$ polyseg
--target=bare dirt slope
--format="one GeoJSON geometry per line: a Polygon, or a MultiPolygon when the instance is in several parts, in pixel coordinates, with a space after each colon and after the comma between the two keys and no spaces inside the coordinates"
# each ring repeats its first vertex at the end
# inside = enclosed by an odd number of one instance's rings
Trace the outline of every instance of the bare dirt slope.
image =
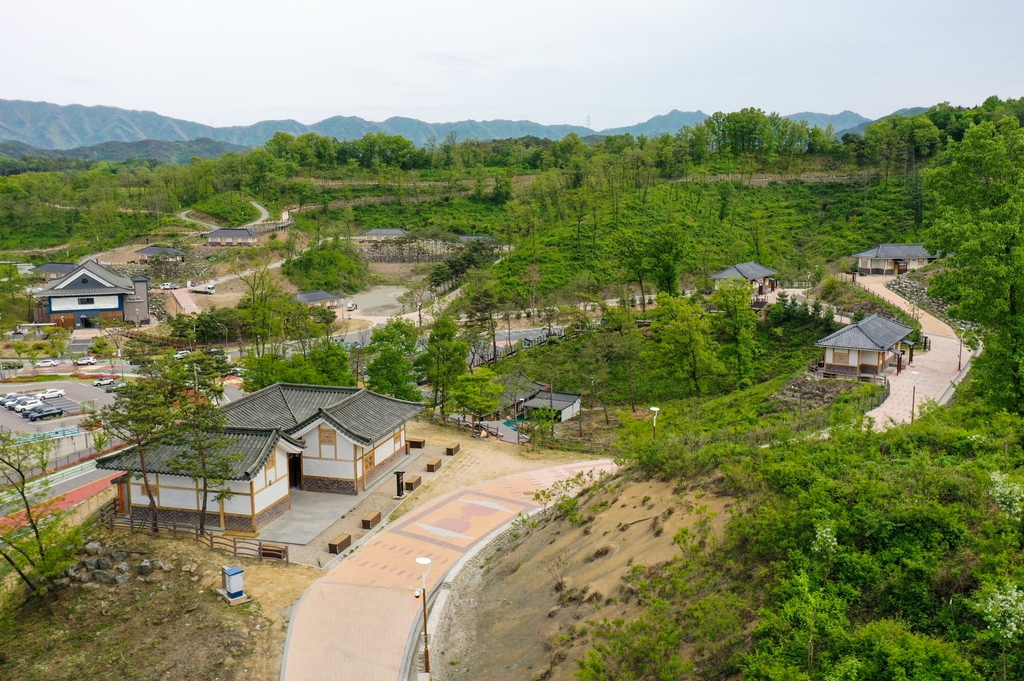
{"type": "Polygon", "coordinates": [[[453,596],[452,624],[431,646],[435,680],[502,679],[506,681],[571,680],[587,647],[588,620],[629,618],[638,608],[623,579],[633,565],[659,565],[680,553],[672,538],[682,527],[691,527],[710,513],[712,534],[720,538],[733,498],[705,494],[700,491],[680,492],[667,483],[616,481],[608,491],[598,494],[583,507],[582,513],[594,519],[577,526],[562,518],[543,522],[504,551],[495,552],[462,590],[453,596]],[[564,580],[560,588],[556,583],[560,576],[564,580]]]}
{"type": "Polygon", "coordinates": [[[271,680],[279,677],[282,651],[290,608],[321,572],[313,568],[237,558],[199,546],[190,539],[151,538],[122,531],[93,533],[106,545],[132,552],[132,566],[145,557],[167,563],[172,569],[130,579],[122,585],[85,585],[76,581],[44,602],[30,601],[10,613],[12,619],[0,622],[0,679],[42,680],[175,679],[271,680]],[[220,567],[241,564],[244,569],[245,591],[254,599],[248,604],[230,607],[213,590],[221,585],[220,567]]]}

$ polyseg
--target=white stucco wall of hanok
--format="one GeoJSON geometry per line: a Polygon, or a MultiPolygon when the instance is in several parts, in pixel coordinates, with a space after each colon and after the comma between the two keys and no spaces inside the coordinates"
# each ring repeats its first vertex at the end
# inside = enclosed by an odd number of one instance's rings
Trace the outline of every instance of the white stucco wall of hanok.
{"type": "Polygon", "coordinates": [[[120,301],[118,295],[103,295],[99,296],[83,295],[70,295],[68,296],[51,296],[50,303],[52,312],[69,312],[81,310],[115,310],[120,308],[120,301]],[[79,299],[91,299],[93,303],[79,303],[79,299]]]}

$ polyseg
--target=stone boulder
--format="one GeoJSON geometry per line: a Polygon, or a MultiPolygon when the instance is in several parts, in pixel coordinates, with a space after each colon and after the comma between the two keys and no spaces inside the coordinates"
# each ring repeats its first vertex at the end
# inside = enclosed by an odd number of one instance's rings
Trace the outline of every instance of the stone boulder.
{"type": "Polygon", "coordinates": [[[115,565],[115,569],[120,573],[124,574],[131,573],[132,569],[130,564],[126,562],[120,562],[115,565]]]}
{"type": "Polygon", "coordinates": [[[97,569],[104,570],[108,570],[113,567],[113,563],[110,559],[105,556],[101,556],[96,559],[96,565],[97,569]]]}
{"type": "Polygon", "coordinates": [[[85,569],[89,570],[93,570],[97,569],[97,564],[98,558],[85,558],[82,562],[85,569]]]}
{"type": "Polygon", "coordinates": [[[68,577],[74,577],[76,572],[82,567],[76,562],[69,565],[64,569],[63,574],[68,577]]]}
{"type": "Polygon", "coordinates": [[[95,541],[87,543],[84,547],[84,551],[89,555],[94,556],[98,555],[99,551],[102,547],[102,543],[95,541]]]}
{"type": "Polygon", "coordinates": [[[110,558],[116,562],[122,562],[130,560],[130,555],[127,551],[115,550],[110,553],[110,558]]]}
{"type": "Polygon", "coordinates": [[[153,567],[149,559],[145,559],[136,567],[136,571],[139,575],[144,576],[150,575],[153,571],[153,567]]]}
{"type": "Polygon", "coordinates": [[[96,582],[103,584],[115,584],[119,583],[115,574],[105,569],[99,569],[93,572],[93,576],[96,582]]]}

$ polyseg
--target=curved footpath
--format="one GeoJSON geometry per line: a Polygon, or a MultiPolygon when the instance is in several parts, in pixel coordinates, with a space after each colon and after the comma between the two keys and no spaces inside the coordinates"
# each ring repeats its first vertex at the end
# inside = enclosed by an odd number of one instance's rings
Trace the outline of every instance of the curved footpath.
{"type": "Polygon", "coordinates": [[[281,677],[283,681],[351,680],[356,681],[396,681],[403,672],[403,657],[423,607],[413,594],[421,586],[422,568],[414,560],[422,555],[433,560],[427,581],[427,590],[433,590],[465,553],[518,516],[538,508],[532,493],[587,470],[614,471],[615,463],[606,459],[547,468],[480,483],[429,502],[381,529],[322,577],[307,592],[298,604],[288,631],[281,677]]]}

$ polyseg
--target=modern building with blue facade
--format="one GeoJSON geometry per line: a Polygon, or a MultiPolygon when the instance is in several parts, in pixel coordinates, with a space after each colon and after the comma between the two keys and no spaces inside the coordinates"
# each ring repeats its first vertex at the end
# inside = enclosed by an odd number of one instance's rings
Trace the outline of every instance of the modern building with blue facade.
{"type": "Polygon", "coordinates": [[[69,329],[94,327],[101,320],[111,319],[136,324],[145,323],[149,318],[149,303],[148,278],[138,275],[130,279],[116,274],[92,261],[88,261],[59,279],[50,282],[41,290],[34,294],[38,302],[35,312],[35,322],[55,325],[69,329]]]}

